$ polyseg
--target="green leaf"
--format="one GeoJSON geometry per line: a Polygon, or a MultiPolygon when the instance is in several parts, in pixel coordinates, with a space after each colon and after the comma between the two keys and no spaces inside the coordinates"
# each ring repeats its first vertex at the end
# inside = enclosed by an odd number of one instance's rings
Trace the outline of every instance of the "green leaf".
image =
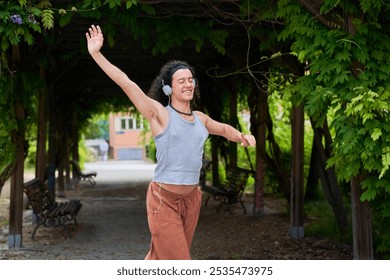
{"type": "Polygon", "coordinates": [[[10,12],[8,11],[0,11],[0,19],[4,19],[7,20],[10,16],[10,12]]]}
{"type": "Polygon", "coordinates": [[[51,2],[48,0],[42,0],[35,6],[38,8],[47,8],[52,6],[51,2]]]}
{"type": "Polygon", "coordinates": [[[21,7],[26,7],[27,3],[27,0],[19,0],[19,3],[21,7]]]}
{"type": "Polygon", "coordinates": [[[54,12],[50,9],[44,9],[42,13],[42,19],[43,27],[48,30],[53,28],[54,26],[54,15],[53,17],[54,12]]]}
{"type": "Polygon", "coordinates": [[[116,7],[121,5],[121,0],[108,0],[109,8],[112,9],[116,7]]]}
{"type": "Polygon", "coordinates": [[[64,13],[66,14],[61,14],[63,15],[59,17],[59,26],[62,27],[66,26],[71,21],[73,17],[73,13],[64,13]]]}
{"type": "Polygon", "coordinates": [[[141,5],[141,9],[149,15],[153,16],[156,15],[156,9],[151,5],[141,5]]]}
{"type": "Polygon", "coordinates": [[[390,148],[386,148],[385,147],[384,152],[382,155],[382,166],[383,166],[379,176],[379,178],[382,178],[387,170],[389,169],[390,163],[390,148]]]}
{"type": "Polygon", "coordinates": [[[28,45],[32,45],[34,41],[34,38],[31,33],[27,32],[24,36],[24,38],[28,45]]]}
{"type": "Polygon", "coordinates": [[[136,0],[128,0],[126,3],[126,9],[130,9],[133,5],[137,5],[138,1],[136,0]]]}
{"type": "Polygon", "coordinates": [[[368,189],[364,192],[360,198],[361,201],[369,201],[373,200],[376,196],[376,190],[375,188],[372,188],[368,189]]]}
{"type": "Polygon", "coordinates": [[[379,139],[379,138],[382,134],[382,132],[380,128],[375,128],[373,133],[371,134],[371,138],[375,141],[379,139]]]}

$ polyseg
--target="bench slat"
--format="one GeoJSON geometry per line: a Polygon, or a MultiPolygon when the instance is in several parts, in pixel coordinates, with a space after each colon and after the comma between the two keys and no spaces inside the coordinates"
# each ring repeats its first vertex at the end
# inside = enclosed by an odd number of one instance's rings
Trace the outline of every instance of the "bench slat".
{"type": "MultiPolygon", "coordinates": [[[[67,231],[67,223],[73,221],[77,225],[76,217],[82,206],[80,200],[71,200],[57,203],[53,196],[49,191],[45,184],[42,180],[36,178],[25,183],[23,188],[30,202],[32,208],[37,217],[37,224],[32,234],[32,239],[34,239],[38,227],[42,225],[49,227],[63,226],[67,231]]],[[[69,230],[68,232],[69,238],[70,236],[69,230]]]]}

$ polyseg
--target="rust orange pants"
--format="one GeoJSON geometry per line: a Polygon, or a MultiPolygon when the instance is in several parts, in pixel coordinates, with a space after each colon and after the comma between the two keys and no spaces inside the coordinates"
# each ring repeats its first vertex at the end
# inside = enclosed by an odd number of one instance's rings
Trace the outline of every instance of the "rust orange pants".
{"type": "Polygon", "coordinates": [[[193,238],[198,221],[202,198],[202,194],[200,189],[196,188],[191,192],[183,194],[179,194],[165,190],[159,186],[155,182],[151,182],[148,188],[146,200],[146,204],[149,228],[151,235],[151,242],[150,249],[145,258],[147,260],[186,260],[191,259],[190,250],[193,238]]]}

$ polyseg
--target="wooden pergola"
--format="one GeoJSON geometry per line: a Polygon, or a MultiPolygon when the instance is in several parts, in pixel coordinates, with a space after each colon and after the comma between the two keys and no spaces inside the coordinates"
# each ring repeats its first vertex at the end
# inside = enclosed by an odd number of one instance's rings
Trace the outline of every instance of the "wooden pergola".
{"type": "MultiPolygon", "coordinates": [[[[255,197],[253,215],[260,218],[264,212],[264,180],[266,165],[264,155],[269,114],[267,110],[267,92],[258,88],[250,75],[225,75],[247,67],[250,63],[260,60],[261,56],[270,53],[260,53],[258,46],[262,43],[261,38],[252,39],[249,49],[245,22],[235,21],[232,15],[239,14],[239,1],[231,0],[205,1],[142,0],[141,3],[152,5],[157,13],[154,17],[162,19],[167,18],[192,18],[198,21],[214,20],[216,29],[220,28],[230,33],[226,43],[226,53],[222,54],[215,49],[210,42],[205,41],[200,52],[196,52],[195,42],[189,40],[163,54],[153,55],[150,49],[143,47],[142,42],[133,38],[131,31],[118,24],[116,28],[117,40],[112,48],[106,43],[102,51],[111,62],[120,68],[146,92],[163,64],[172,59],[184,60],[194,66],[200,86],[202,102],[199,107],[218,121],[220,117],[219,104],[221,93],[229,93],[230,105],[230,121],[235,126],[237,115],[237,79],[245,79],[252,84],[251,103],[251,131],[257,137],[255,197]],[[218,70],[219,77],[209,75],[212,71],[218,70]]],[[[41,93],[39,99],[38,134],[36,177],[42,179],[47,178],[49,189],[61,196],[64,192],[65,184],[70,180],[70,159],[78,160],[79,120],[85,119],[96,110],[97,104],[111,101],[115,104],[131,104],[121,91],[95,64],[86,51],[85,33],[91,24],[99,24],[105,31],[105,25],[109,20],[105,18],[95,21],[84,18],[74,18],[69,25],[62,28],[55,28],[52,34],[54,42],[47,51],[50,63],[49,69],[40,68],[41,78],[47,85],[47,90],[41,93]],[[66,60],[62,60],[63,55],[74,54],[66,60]],[[58,178],[54,178],[55,170],[59,174],[58,178]],[[49,142],[48,151],[44,145],[49,142]]],[[[291,218],[290,237],[298,239],[304,237],[303,220],[303,139],[304,115],[302,106],[297,106],[292,113],[292,173],[286,175],[285,185],[286,193],[291,193],[291,218]]],[[[17,163],[11,179],[11,194],[10,213],[9,248],[21,248],[22,242],[23,190],[23,168],[25,149],[24,133],[17,135],[17,163]]],[[[287,63],[296,76],[303,75],[303,66],[291,57],[286,57],[287,61],[280,61],[281,65],[287,63]]],[[[229,151],[230,164],[237,165],[237,152],[234,143],[229,151]]],[[[212,165],[213,180],[218,180],[218,166],[212,165]]],[[[26,117],[21,106],[17,111],[17,118],[22,120],[26,117]]],[[[157,36],[151,29],[150,40],[152,45],[157,36]]],[[[217,139],[212,140],[213,151],[218,147],[217,139]]],[[[214,152],[212,160],[217,162],[218,154],[214,152]]],[[[176,33],[172,29],[172,36],[183,36],[176,33]]],[[[54,3],[65,3],[69,1],[50,1],[54,3]]],[[[265,68],[270,65],[262,64],[265,68]]]]}

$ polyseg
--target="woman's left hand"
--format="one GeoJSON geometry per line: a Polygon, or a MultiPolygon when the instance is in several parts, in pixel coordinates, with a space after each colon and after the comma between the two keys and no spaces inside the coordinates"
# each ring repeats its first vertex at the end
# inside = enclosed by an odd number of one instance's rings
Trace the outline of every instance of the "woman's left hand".
{"type": "Polygon", "coordinates": [[[256,145],[256,140],[254,136],[249,134],[250,135],[243,134],[242,132],[241,137],[241,146],[246,147],[250,146],[255,147],[256,145]]]}

